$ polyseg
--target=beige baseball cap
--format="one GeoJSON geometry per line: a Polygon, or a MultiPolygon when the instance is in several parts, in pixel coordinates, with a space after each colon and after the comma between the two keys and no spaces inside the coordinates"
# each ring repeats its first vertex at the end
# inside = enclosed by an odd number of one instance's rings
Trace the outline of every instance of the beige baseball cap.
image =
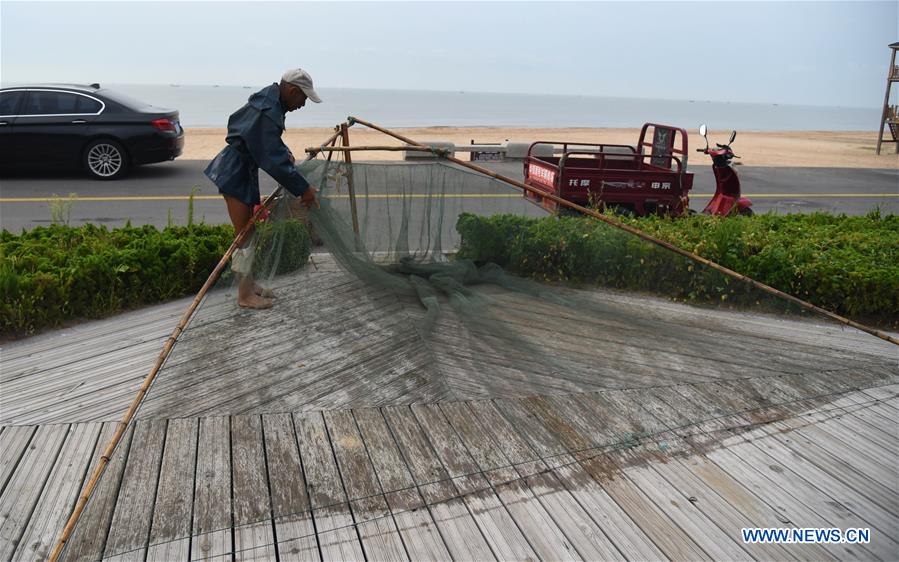
{"type": "Polygon", "coordinates": [[[321,99],[315,91],[313,87],[313,82],[309,74],[301,68],[294,68],[284,73],[281,79],[284,82],[298,86],[307,96],[312,101],[316,103],[321,103],[321,99]]]}

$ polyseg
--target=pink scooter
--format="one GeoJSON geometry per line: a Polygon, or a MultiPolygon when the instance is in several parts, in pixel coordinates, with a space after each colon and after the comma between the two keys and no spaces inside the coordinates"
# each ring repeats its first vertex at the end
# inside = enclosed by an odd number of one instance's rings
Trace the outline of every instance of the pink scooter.
{"type": "Polygon", "coordinates": [[[745,216],[753,215],[751,199],[741,197],[741,190],[739,177],[731,164],[732,159],[740,157],[734,154],[730,147],[736,137],[736,131],[732,131],[728,145],[716,144],[718,148],[714,150],[709,148],[706,125],[702,124],[699,129],[700,134],[706,139],[706,148],[696,150],[711,156],[713,163],[713,169],[716,180],[716,192],[702,212],[706,214],[719,215],[728,215],[735,213],[745,216]]]}

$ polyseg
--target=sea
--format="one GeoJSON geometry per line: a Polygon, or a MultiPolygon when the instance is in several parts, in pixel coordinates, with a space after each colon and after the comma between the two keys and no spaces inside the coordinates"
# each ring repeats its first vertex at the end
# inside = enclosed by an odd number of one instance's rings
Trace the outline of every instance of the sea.
{"type": "MultiPolygon", "coordinates": [[[[320,88],[321,104],[308,103],[302,110],[288,114],[287,127],[331,127],[352,115],[388,127],[510,127],[567,128],[578,127],[637,128],[647,121],[677,126],[692,130],[703,122],[713,129],[734,129],[744,131],[878,131],[881,108],[833,107],[806,105],[744,103],[697,99],[683,100],[446,91],[320,88]]],[[[187,128],[225,127],[229,115],[243,104],[250,95],[266,85],[162,85],[100,84],[155,106],[180,110],[181,125],[187,128]]]]}

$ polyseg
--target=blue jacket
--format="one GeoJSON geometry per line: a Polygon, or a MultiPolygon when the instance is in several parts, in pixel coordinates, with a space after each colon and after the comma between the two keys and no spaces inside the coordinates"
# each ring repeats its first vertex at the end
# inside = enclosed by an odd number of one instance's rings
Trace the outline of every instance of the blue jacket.
{"type": "Polygon", "coordinates": [[[310,185],[290,161],[289,150],[281,139],[285,126],[285,110],[280,101],[279,86],[275,83],[250,96],[247,103],[229,117],[226,141],[227,145],[206,168],[204,173],[219,189],[220,193],[231,195],[251,206],[260,203],[258,179],[258,168],[262,169],[294,195],[301,196],[310,185]]]}

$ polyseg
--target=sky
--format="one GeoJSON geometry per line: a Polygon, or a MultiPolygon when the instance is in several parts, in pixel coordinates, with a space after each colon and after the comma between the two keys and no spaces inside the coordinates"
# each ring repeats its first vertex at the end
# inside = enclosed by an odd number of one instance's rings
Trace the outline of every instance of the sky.
{"type": "Polygon", "coordinates": [[[879,108],[883,100],[891,44],[899,40],[899,1],[789,2],[509,2],[49,2],[0,0],[0,80],[4,83],[51,82],[220,85],[266,84],[278,79],[285,69],[298,66],[310,72],[317,87],[497,92],[704,100],[879,108]]]}

